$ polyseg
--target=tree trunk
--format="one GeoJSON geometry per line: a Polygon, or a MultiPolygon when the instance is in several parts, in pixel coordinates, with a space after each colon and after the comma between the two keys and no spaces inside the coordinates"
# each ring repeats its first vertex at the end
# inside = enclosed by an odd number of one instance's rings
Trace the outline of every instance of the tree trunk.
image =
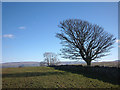
{"type": "Polygon", "coordinates": [[[91,60],[86,60],[87,66],[91,66],[91,60]]]}

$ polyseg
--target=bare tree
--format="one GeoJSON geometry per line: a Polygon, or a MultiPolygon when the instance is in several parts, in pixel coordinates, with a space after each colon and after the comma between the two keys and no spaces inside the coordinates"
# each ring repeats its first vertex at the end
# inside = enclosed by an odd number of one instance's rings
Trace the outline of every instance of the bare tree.
{"type": "Polygon", "coordinates": [[[63,58],[76,59],[83,59],[87,64],[89,66],[91,65],[91,61],[94,60],[95,60],[104,56],[108,55],[111,48],[113,48],[113,44],[114,44],[116,38],[111,34],[107,32],[105,32],[103,28],[95,24],[92,24],[86,21],[83,21],[79,19],[70,19],[60,22],[60,25],[58,25],[62,30],[61,29],[61,33],[57,33],[56,36],[57,37],[60,39],[61,39],[61,43],[63,46],[63,48],[61,50],[62,54],[61,54],[63,58]]]}
{"type": "Polygon", "coordinates": [[[56,54],[51,52],[45,52],[44,55],[45,59],[43,60],[47,63],[48,67],[50,65],[57,65],[59,63],[59,59],[58,59],[56,54]]]}

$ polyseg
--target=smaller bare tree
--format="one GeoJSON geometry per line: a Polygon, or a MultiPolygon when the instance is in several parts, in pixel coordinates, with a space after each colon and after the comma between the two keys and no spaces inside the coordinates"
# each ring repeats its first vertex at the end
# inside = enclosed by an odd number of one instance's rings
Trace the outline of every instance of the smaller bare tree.
{"type": "Polygon", "coordinates": [[[53,65],[55,65],[59,64],[59,60],[56,54],[51,52],[45,52],[43,55],[45,59],[44,58],[44,62],[46,62],[48,66],[53,65]]]}

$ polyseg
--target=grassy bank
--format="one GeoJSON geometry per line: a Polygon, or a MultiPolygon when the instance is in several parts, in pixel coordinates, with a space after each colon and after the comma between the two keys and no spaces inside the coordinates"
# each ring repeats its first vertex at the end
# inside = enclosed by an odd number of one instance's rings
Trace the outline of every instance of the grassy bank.
{"type": "Polygon", "coordinates": [[[91,67],[91,68],[80,66],[73,65],[67,66],[67,65],[65,66],[47,67],[31,67],[13,68],[3,68],[2,71],[3,71],[2,76],[3,74],[2,82],[3,88],[118,88],[119,86],[117,78],[117,70],[119,69],[113,68],[115,69],[111,72],[115,74],[108,73],[110,69],[106,68],[103,69],[98,67],[91,67]],[[106,75],[110,74],[109,77],[106,75]],[[102,71],[100,73],[100,70],[104,70],[102,71]],[[112,75],[113,79],[111,77],[112,75]],[[106,74],[107,73],[109,74],[106,74]]]}

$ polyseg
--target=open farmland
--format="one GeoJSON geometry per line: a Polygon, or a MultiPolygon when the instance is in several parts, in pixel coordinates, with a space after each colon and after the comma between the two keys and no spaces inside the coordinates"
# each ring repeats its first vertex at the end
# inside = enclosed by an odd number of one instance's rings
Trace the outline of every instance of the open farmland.
{"type": "Polygon", "coordinates": [[[112,68],[92,67],[88,67],[77,65],[61,65],[63,66],[45,67],[31,67],[13,68],[3,68],[2,71],[3,78],[2,76],[2,82],[3,88],[119,88],[118,77],[118,68],[112,68]]]}

